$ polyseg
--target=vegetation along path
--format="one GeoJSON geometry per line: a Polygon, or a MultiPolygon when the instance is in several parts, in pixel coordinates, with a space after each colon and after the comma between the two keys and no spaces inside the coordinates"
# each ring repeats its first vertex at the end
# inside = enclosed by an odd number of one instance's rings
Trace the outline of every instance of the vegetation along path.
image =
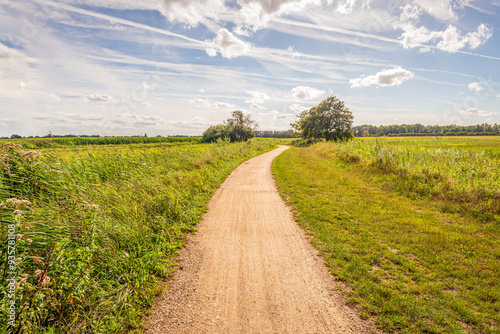
{"type": "Polygon", "coordinates": [[[291,213],[278,194],[271,172],[271,162],[288,147],[282,147],[254,158],[239,166],[228,178],[211,200],[208,212],[199,226],[198,233],[192,237],[186,248],[182,251],[178,270],[170,286],[158,303],[146,326],[145,333],[372,333],[377,331],[373,325],[359,318],[356,311],[346,306],[337,285],[301,229],[293,219],[291,213]]]}

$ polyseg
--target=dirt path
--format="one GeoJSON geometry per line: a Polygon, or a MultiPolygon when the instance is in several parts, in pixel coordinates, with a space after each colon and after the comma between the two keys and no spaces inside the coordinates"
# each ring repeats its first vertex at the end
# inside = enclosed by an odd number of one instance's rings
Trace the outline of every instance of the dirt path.
{"type": "Polygon", "coordinates": [[[157,303],[155,310],[147,322],[145,333],[336,333],[375,333],[374,327],[366,321],[362,321],[352,309],[344,305],[336,284],[320,258],[307,239],[277,192],[271,172],[271,162],[288,147],[281,147],[275,150],[256,157],[239,166],[228,178],[211,200],[208,212],[198,227],[198,233],[192,237],[181,253],[178,269],[169,287],[157,303]]]}

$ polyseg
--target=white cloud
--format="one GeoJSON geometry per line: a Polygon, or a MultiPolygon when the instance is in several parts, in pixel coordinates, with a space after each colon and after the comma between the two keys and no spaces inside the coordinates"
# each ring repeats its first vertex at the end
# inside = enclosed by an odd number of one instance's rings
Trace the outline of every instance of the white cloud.
{"type": "Polygon", "coordinates": [[[256,110],[267,110],[267,108],[256,103],[252,103],[250,106],[251,109],[256,110]]]}
{"type": "Polygon", "coordinates": [[[488,116],[496,114],[495,112],[490,112],[482,110],[475,108],[470,108],[466,110],[461,110],[460,113],[464,114],[468,114],[480,116],[485,117],[483,116],[488,116]]]}
{"type": "Polygon", "coordinates": [[[338,3],[337,9],[336,10],[340,13],[344,14],[348,14],[352,12],[353,9],[356,2],[356,0],[339,0],[338,3]]]}
{"type": "Polygon", "coordinates": [[[189,104],[193,104],[198,108],[212,109],[219,110],[228,110],[237,108],[238,107],[234,104],[218,101],[213,102],[207,99],[205,99],[196,97],[189,100],[189,104]]]}
{"type": "Polygon", "coordinates": [[[240,24],[237,25],[237,26],[233,28],[233,33],[237,35],[249,37],[253,36],[252,35],[252,34],[247,27],[240,24]]]}
{"type": "Polygon", "coordinates": [[[85,95],[77,92],[70,91],[66,91],[68,92],[63,92],[59,94],[60,97],[70,99],[76,99],[80,98],[84,96],[85,95]]]}
{"type": "Polygon", "coordinates": [[[189,103],[194,104],[196,107],[201,108],[211,108],[212,106],[211,102],[207,99],[199,98],[195,97],[195,98],[189,100],[189,103]]]}
{"type": "Polygon", "coordinates": [[[101,114],[73,113],[65,113],[61,112],[54,115],[37,115],[33,118],[40,121],[48,122],[52,126],[62,126],[68,127],[82,131],[89,131],[119,128],[135,128],[140,129],[146,126],[161,126],[165,124],[165,122],[160,116],[152,115],[140,115],[128,113],[123,114],[119,113],[109,114],[105,115],[101,114]]]}
{"type": "Polygon", "coordinates": [[[196,26],[206,18],[206,17],[216,19],[225,6],[223,0],[160,0],[160,12],[172,22],[179,22],[187,24],[191,26],[196,26]]]}
{"type": "Polygon", "coordinates": [[[457,10],[462,10],[471,0],[417,0],[413,1],[418,5],[425,11],[436,19],[440,21],[445,22],[453,21],[458,19],[457,10]]]}
{"type": "Polygon", "coordinates": [[[482,23],[476,30],[465,35],[462,35],[455,26],[449,25],[445,31],[431,31],[424,27],[417,28],[412,24],[408,24],[403,27],[404,32],[400,38],[404,48],[424,47],[424,50],[428,50],[429,46],[424,44],[433,41],[440,40],[436,45],[431,47],[452,53],[459,51],[468,46],[472,49],[474,49],[483,44],[492,36],[492,29],[482,23]]]}
{"type": "Polygon", "coordinates": [[[422,13],[422,9],[419,5],[406,4],[400,16],[400,20],[404,22],[413,21],[418,21],[422,13]]]}
{"type": "Polygon", "coordinates": [[[325,91],[318,89],[310,87],[304,86],[297,86],[291,90],[293,97],[297,99],[306,100],[310,100],[318,97],[325,93],[325,91]]]}
{"type": "Polygon", "coordinates": [[[259,104],[269,100],[272,98],[267,94],[262,92],[256,91],[251,91],[244,89],[244,91],[252,96],[252,99],[246,100],[245,103],[255,104],[259,104]]]}
{"type": "Polygon", "coordinates": [[[217,55],[217,51],[221,53],[222,57],[228,58],[232,58],[244,55],[250,50],[250,44],[243,41],[239,39],[226,29],[222,28],[217,32],[217,36],[212,40],[206,40],[205,42],[209,43],[212,46],[206,49],[207,54],[212,57],[217,55]]]}
{"type": "Polygon", "coordinates": [[[87,97],[87,99],[94,102],[98,102],[107,103],[113,101],[113,99],[111,96],[103,94],[89,94],[87,97]]]}
{"type": "Polygon", "coordinates": [[[221,110],[225,110],[234,109],[238,107],[235,104],[223,102],[217,101],[215,101],[212,105],[214,109],[221,110]]]}
{"type": "Polygon", "coordinates": [[[238,4],[241,6],[240,13],[242,21],[255,31],[266,25],[268,21],[274,17],[285,14],[288,14],[301,11],[307,6],[312,4],[321,5],[321,0],[238,0],[238,4]]]}
{"type": "Polygon", "coordinates": [[[290,110],[296,113],[298,113],[305,110],[310,109],[310,108],[304,106],[296,103],[292,104],[289,107],[290,110]]]}
{"type": "Polygon", "coordinates": [[[472,91],[480,91],[484,90],[484,87],[481,86],[481,83],[475,82],[468,84],[468,89],[472,91]]]}
{"type": "Polygon", "coordinates": [[[486,24],[481,24],[477,29],[476,31],[472,32],[467,35],[468,42],[471,48],[474,49],[483,44],[491,37],[493,33],[492,29],[485,25],[486,24]]]}
{"type": "Polygon", "coordinates": [[[385,69],[373,75],[366,76],[364,75],[359,78],[350,80],[351,88],[367,87],[372,85],[385,86],[396,86],[401,84],[406,80],[413,79],[414,75],[411,71],[404,69],[399,66],[397,66],[392,69],[385,69]]]}
{"type": "Polygon", "coordinates": [[[215,57],[217,54],[217,52],[215,48],[208,48],[205,50],[208,55],[208,56],[213,57],[215,57]]]}
{"type": "Polygon", "coordinates": [[[22,56],[22,54],[16,50],[8,47],[5,45],[1,43],[0,44],[0,59],[5,59],[9,58],[18,57],[22,56]]]}

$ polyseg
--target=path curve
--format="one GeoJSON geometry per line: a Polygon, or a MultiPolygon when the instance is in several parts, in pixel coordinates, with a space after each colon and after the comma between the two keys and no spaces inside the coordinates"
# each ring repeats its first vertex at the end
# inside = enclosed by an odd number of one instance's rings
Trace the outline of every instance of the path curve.
{"type": "Polygon", "coordinates": [[[373,325],[360,319],[356,312],[344,304],[344,299],[338,291],[339,286],[330,275],[317,251],[311,246],[303,231],[293,219],[289,209],[278,194],[271,172],[271,161],[289,147],[282,146],[251,159],[235,169],[210,200],[208,212],[198,226],[198,232],[192,236],[180,256],[178,269],[162,297],[156,303],[153,314],[148,318],[145,333],[346,333],[376,333],[373,325]]]}

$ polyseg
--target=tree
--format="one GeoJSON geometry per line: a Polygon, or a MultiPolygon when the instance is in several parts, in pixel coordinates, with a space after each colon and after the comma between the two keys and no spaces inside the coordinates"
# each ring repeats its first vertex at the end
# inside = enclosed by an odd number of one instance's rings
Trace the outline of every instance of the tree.
{"type": "Polygon", "coordinates": [[[232,111],[232,118],[228,118],[225,124],[229,130],[229,136],[232,142],[242,141],[246,141],[251,138],[255,136],[254,130],[256,129],[257,123],[253,120],[249,114],[245,114],[241,111],[232,111]]]}
{"type": "Polygon", "coordinates": [[[257,128],[257,123],[252,119],[250,115],[245,114],[241,111],[233,111],[230,118],[229,118],[222,124],[211,126],[203,133],[202,142],[213,142],[220,138],[229,138],[231,142],[246,141],[255,136],[254,130],[257,128]]]}
{"type": "Polygon", "coordinates": [[[296,133],[300,135],[304,139],[325,139],[329,141],[345,141],[353,138],[352,129],[353,116],[349,109],[345,107],[344,103],[334,96],[331,96],[322,101],[319,105],[304,111],[299,116],[299,120],[295,123],[291,124],[296,133]]]}

